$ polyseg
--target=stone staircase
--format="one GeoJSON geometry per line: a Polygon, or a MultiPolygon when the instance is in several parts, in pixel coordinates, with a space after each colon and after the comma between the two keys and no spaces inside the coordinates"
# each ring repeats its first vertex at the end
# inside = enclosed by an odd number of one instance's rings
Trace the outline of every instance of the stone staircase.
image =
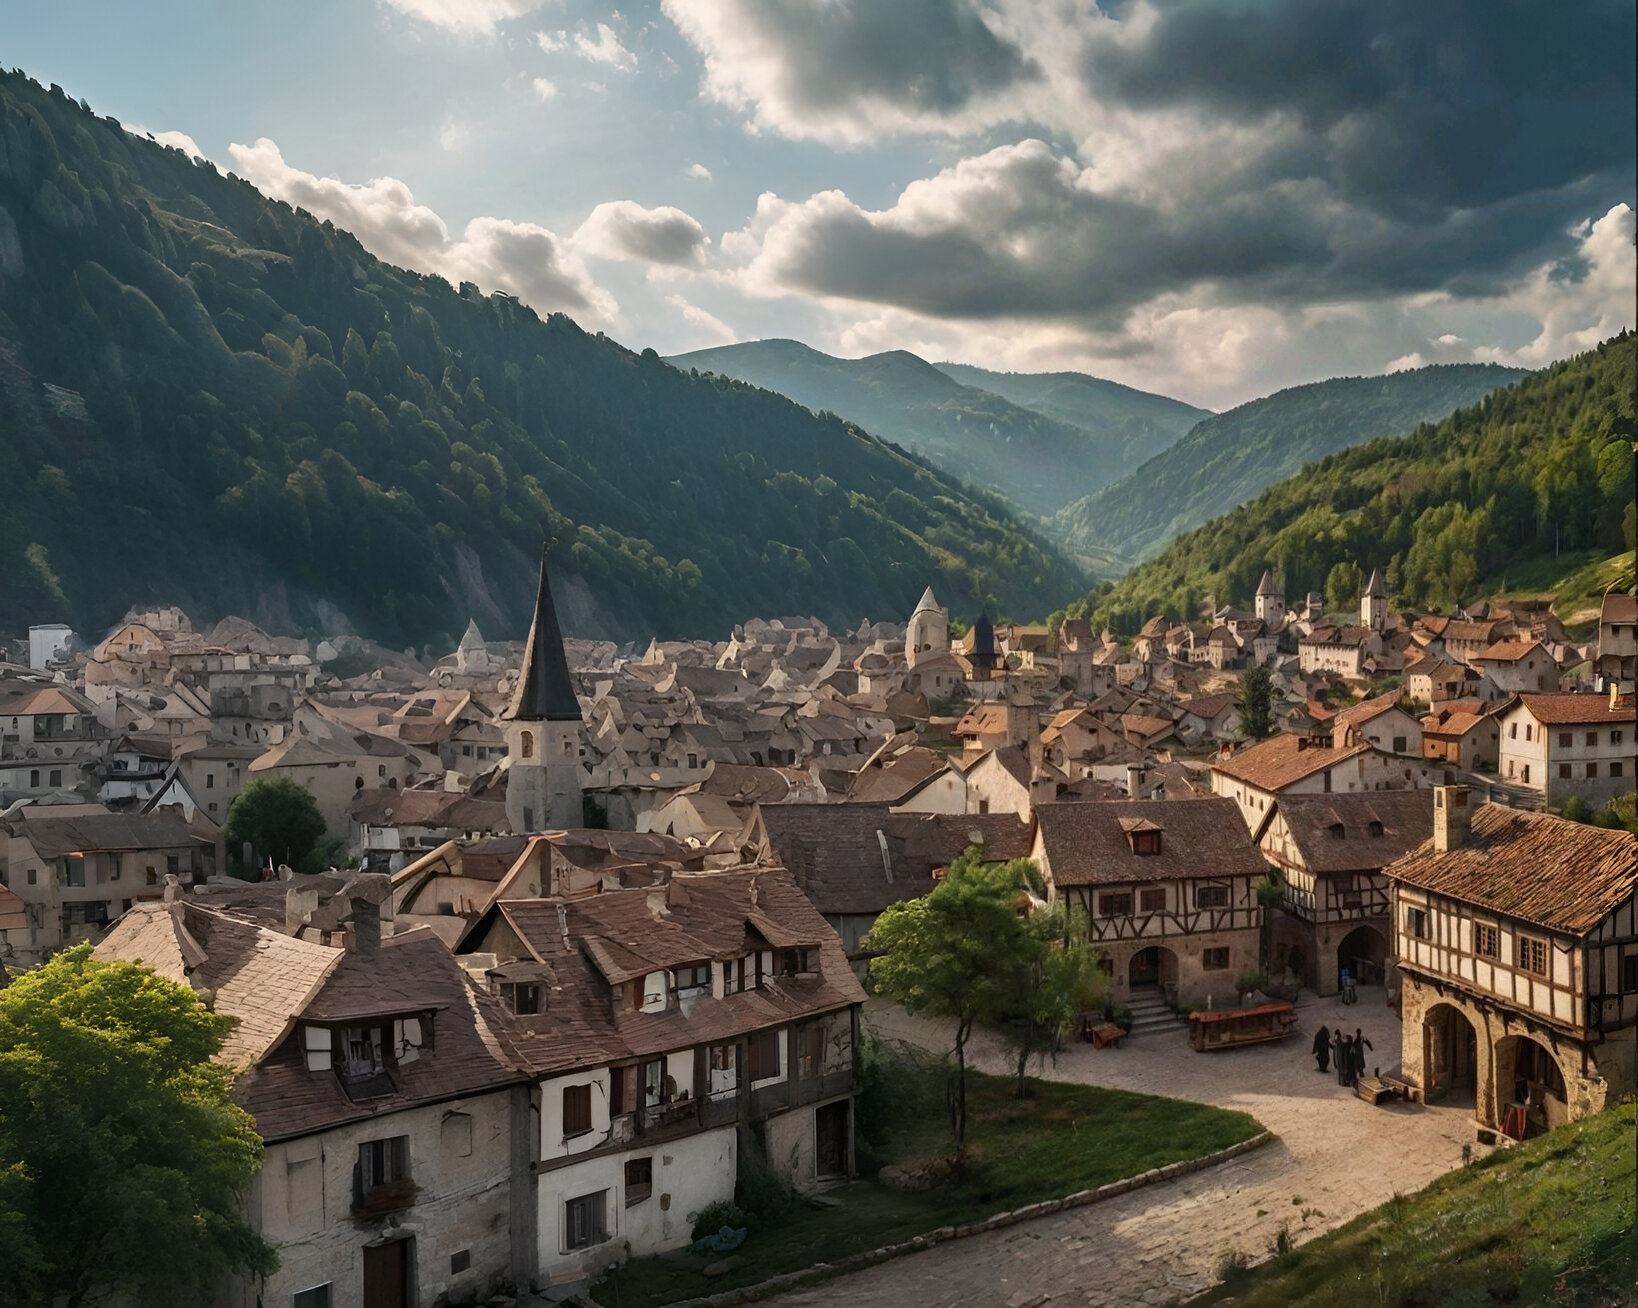
{"type": "Polygon", "coordinates": [[[1132,990],[1127,1001],[1132,1016],[1131,1037],[1137,1037],[1158,1033],[1179,1032],[1186,1029],[1186,1023],[1167,1007],[1159,989],[1138,988],[1132,990]]]}

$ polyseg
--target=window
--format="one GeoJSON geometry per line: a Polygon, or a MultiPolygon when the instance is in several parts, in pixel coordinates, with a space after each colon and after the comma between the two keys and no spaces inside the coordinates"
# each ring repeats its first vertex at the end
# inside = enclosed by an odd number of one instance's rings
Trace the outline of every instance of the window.
{"type": "Polygon", "coordinates": [[[1527,763],[1522,766],[1522,781],[1525,783],[1529,783],[1530,779],[1530,765],[1527,763]]]}
{"type": "Polygon", "coordinates": [[[1572,744],[1572,733],[1568,732],[1559,732],[1557,745],[1561,748],[1569,748],[1572,744]]]}
{"type": "Polygon", "coordinates": [[[624,1166],[625,1178],[625,1202],[628,1207],[648,1199],[652,1193],[652,1157],[627,1160],[624,1166]]]}
{"type": "Polygon", "coordinates": [[[1585,774],[1587,779],[1597,779],[1598,775],[1598,762],[1588,762],[1586,765],[1586,770],[1585,774]]]}
{"type": "Polygon", "coordinates": [[[39,770],[35,769],[30,771],[30,788],[39,788],[41,783],[41,775],[39,770]]]}
{"type": "Polygon", "coordinates": [[[1381,838],[1384,834],[1384,825],[1380,820],[1372,819],[1368,824],[1368,833],[1371,838],[1381,838]]]}
{"type": "Polygon", "coordinates": [[[1224,885],[1208,885],[1197,887],[1196,893],[1196,907],[1201,909],[1210,908],[1226,908],[1229,904],[1229,888],[1224,885]]]}
{"type": "Polygon", "coordinates": [[[719,1044],[710,1047],[710,1070],[715,1071],[732,1071],[735,1067],[735,1047],[731,1044],[719,1044]]]}
{"type": "Polygon", "coordinates": [[[214,773],[206,773],[206,789],[211,789],[215,788],[215,777],[214,773]]]}
{"type": "Polygon", "coordinates": [[[1558,776],[1562,779],[1569,779],[1571,776],[1571,765],[1568,763],[1560,763],[1558,776]]]}
{"type": "Polygon", "coordinates": [[[636,1107],[636,1092],[638,1068],[634,1065],[611,1067],[610,1109],[612,1116],[634,1111],[636,1107]]]}
{"type": "Polygon", "coordinates": [[[563,1133],[566,1138],[586,1133],[592,1130],[591,1085],[566,1086],[562,1093],[563,1113],[563,1133]]]}
{"type": "Polygon", "coordinates": [[[85,878],[84,860],[82,855],[67,855],[61,861],[61,883],[66,886],[73,887],[84,887],[86,883],[85,878]]]}
{"type": "Polygon", "coordinates": [[[1133,852],[1140,856],[1159,855],[1162,851],[1162,833],[1155,831],[1137,831],[1132,834],[1132,844],[1133,852]]]}
{"type": "Polygon", "coordinates": [[[607,1239],[605,1224],[605,1190],[569,1200],[565,1203],[565,1228],[564,1243],[567,1250],[582,1249],[602,1242],[607,1239]]]}
{"type": "Polygon", "coordinates": [[[822,1022],[813,1022],[798,1028],[796,1032],[796,1049],[795,1064],[799,1079],[818,1075],[823,1065],[824,1030],[822,1022]]]}
{"type": "Polygon", "coordinates": [[[1164,888],[1149,888],[1139,891],[1139,901],[1141,910],[1145,912],[1163,912],[1166,907],[1166,892],[1164,888]]]}
{"type": "Polygon", "coordinates": [[[1540,939],[1521,935],[1517,939],[1517,963],[1520,969],[1537,975],[1547,975],[1547,949],[1546,942],[1540,939]]]}
{"type": "Polygon", "coordinates": [[[1101,893],[1098,897],[1098,914],[1102,917],[1130,916],[1132,909],[1132,895],[1128,892],[1101,893]]]}
{"type": "Polygon", "coordinates": [[[1610,731],[1610,745],[1617,745],[1621,744],[1623,739],[1623,734],[1621,730],[1616,729],[1610,731]]]}
{"type": "Polygon", "coordinates": [[[60,769],[52,769],[49,774],[49,785],[53,787],[60,787],[62,783],[62,773],[60,769]]]}
{"type": "Polygon", "coordinates": [[[1230,950],[1226,947],[1215,947],[1202,950],[1202,970],[1226,970],[1230,964],[1230,950]]]}
{"type": "Polygon", "coordinates": [[[471,1255],[470,1250],[462,1250],[451,1255],[450,1266],[451,1274],[455,1275],[467,1271],[471,1265],[471,1255]]]}
{"type": "Polygon", "coordinates": [[[678,992],[710,989],[710,968],[708,962],[696,965],[675,969],[673,983],[678,992]]]}
{"type": "Polygon", "coordinates": [[[1526,723],[1525,726],[1524,738],[1527,743],[1533,741],[1533,723],[1526,723]]]}
{"type": "Polygon", "coordinates": [[[1399,754],[1404,754],[1407,750],[1407,737],[1401,735],[1393,737],[1392,752],[1399,754]]]}
{"type": "Polygon", "coordinates": [[[1621,988],[1623,993],[1638,993],[1638,952],[1627,955],[1622,961],[1622,981],[1621,988]]]}
{"type": "Polygon", "coordinates": [[[1509,739],[1517,739],[1517,723],[1509,724],[1509,739]]]}
{"type": "Polygon", "coordinates": [[[782,1073],[777,1030],[768,1029],[753,1033],[749,1039],[749,1079],[754,1082],[779,1077],[782,1073]]]}
{"type": "Polygon", "coordinates": [[[805,947],[782,950],[780,954],[780,973],[784,976],[793,976],[817,971],[817,956],[818,952],[816,948],[805,947]]]}
{"type": "Polygon", "coordinates": [[[168,874],[175,875],[179,873],[180,869],[180,859],[178,854],[166,854],[166,870],[168,874]]]}
{"type": "Polygon", "coordinates": [[[668,1101],[667,1084],[671,1079],[666,1075],[664,1059],[646,1061],[642,1066],[643,1080],[643,1102],[645,1107],[652,1107],[668,1101]]]}
{"type": "Polygon", "coordinates": [[[1330,836],[1333,840],[1343,841],[1346,837],[1346,830],[1344,824],[1337,822],[1329,825],[1327,829],[1330,836]]]}
{"type": "Polygon", "coordinates": [[[343,1060],[338,1070],[344,1079],[365,1078],[385,1071],[380,1027],[346,1027],[342,1031],[342,1052],[343,1060]]]}
{"type": "Polygon", "coordinates": [[[29,867],[27,871],[27,884],[32,886],[36,884],[37,880],[37,869],[33,867],[29,867]]]}
{"type": "Polygon", "coordinates": [[[1412,907],[1406,909],[1406,930],[1408,934],[1418,939],[1427,939],[1427,915],[1426,910],[1412,907]]]}
{"type": "Polygon", "coordinates": [[[372,1195],[378,1200],[385,1197],[379,1192],[389,1189],[404,1190],[410,1181],[409,1136],[402,1135],[359,1143],[357,1170],[360,1206],[371,1206],[372,1195]]]}
{"type": "Polygon", "coordinates": [[[386,775],[386,768],[384,764],[378,764],[378,777],[384,778],[386,775]]]}
{"type": "Polygon", "coordinates": [[[1586,731],[1583,743],[1587,746],[1596,746],[1597,742],[1597,735],[1596,731],[1586,731]]]}
{"type": "Polygon", "coordinates": [[[533,758],[535,746],[533,733],[529,731],[523,731],[520,735],[520,754],[523,759],[533,758]]]}
{"type": "Polygon", "coordinates": [[[1610,776],[1613,778],[1621,778],[1624,774],[1623,769],[1623,765],[1621,761],[1612,761],[1610,764],[1610,776]]]}
{"type": "Polygon", "coordinates": [[[108,881],[117,881],[121,878],[122,866],[121,854],[111,852],[108,856],[108,881]]]}
{"type": "Polygon", "coordinates": [[[537,983],[517,983],[510,987],[511,991],[512,1009],[517,1015],[531,1015],[540,1013],[541,986],[537,983]]]}
{"type": "Polygon", "coordinates": [[[331,1290],[332,1283],[325,1284],[298,1291],[292,1296],[292,1308],[332,1308],[331,1290]]]}
{"type": "Polygon", "coordinates": [[[1499,934],[1497,928],[1493,925],[1478,923],[1474,925],[1474,951],[1478,956],[1495,959],[1499,957],[1499,934]]]}

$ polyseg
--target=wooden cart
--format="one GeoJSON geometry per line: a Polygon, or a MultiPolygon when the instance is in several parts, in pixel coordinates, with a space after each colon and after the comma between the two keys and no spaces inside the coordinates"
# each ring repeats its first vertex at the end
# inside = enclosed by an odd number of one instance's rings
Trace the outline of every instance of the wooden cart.
{"type": "Polygon", "coordinates": [[[1206,1052],[1285,1038],[1296,1028],[1295,1006],[1285,1001],[1272,1001],[1249,1008],[1194,1011],[1189,1016],[1189,1042],[1196,1051],[1206,1052]]]}

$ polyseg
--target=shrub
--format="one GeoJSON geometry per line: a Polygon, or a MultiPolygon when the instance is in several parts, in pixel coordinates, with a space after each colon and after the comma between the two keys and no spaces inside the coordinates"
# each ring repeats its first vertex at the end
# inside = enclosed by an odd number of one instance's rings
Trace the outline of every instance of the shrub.
{"type": "Polygon", "coordinates": [[[696,1241],[718,1233],[724,1227],[735,1229],[748,1228],[753,1225],[751,1217],[733,1201],[719,1200],[707,1206],[694,1215],[691,1238],[696,1241]]]}
{"type": "Polygon", "coordinates": [[[1265,973],[1259,969],[1248,969],[1236,978],[1236,992],[1242,994],[1254,991],[1266,991],[1269,983],[1265,973]]]}
{"type": "Polygon", "coordinates": [[[1224,1253],[1217,1264],[1216,1277],[1219,1282],[1227,1282],[1245,1273],[1248,1266],[1247,1256],[1240,1250],[1231,1250],[1224,1253]]]}

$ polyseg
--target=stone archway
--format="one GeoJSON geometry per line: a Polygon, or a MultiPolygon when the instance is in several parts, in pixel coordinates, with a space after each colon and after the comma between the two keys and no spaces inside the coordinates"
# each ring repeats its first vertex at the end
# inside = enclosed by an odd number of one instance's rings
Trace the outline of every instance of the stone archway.
{"type": "Polygon", "coordinates": [[[1128,985],[1131,990],[1157,989],[1175,995],[1178,979],[1178,962],[1176,954],[1166,946],[1150,946],[1133,953],[1128,966],[1128,985]]]}
{"type": "Polygon", "coordinates": [[[1526,1035],[1510,1035],[1496,1041],[1495,1054],[1496,1120],[1507,1134],[1516,1139],[1530,1138],[1565,1123],[1569,1116],[1565,1078],[1559,1063],[1551,1049],[1538,1040],[1526,1035]]]}
{"type": "Polygon", "coordinates": [[[1337,975],[1334,979],[1337,986],[1341,985],[1340,972],[1346,968],[1358,984],[1371,985],[1382,985],[1388,958],[1388,943],[1385,934],[1375,925],[1361,924],[1348,933],[1337,946],[1336,957],[1337,975]]]}
{"type": "Polygon", "coordinates": [[[1423,1020],[1423,1077],[1426,1100],[1444,1101],[1454,1106],[1477,1106],[1478,1056],[1478,1032],[1466,1014],[1452,1004],[1440,1002],[1428,1009],[1423,1020]]]}

